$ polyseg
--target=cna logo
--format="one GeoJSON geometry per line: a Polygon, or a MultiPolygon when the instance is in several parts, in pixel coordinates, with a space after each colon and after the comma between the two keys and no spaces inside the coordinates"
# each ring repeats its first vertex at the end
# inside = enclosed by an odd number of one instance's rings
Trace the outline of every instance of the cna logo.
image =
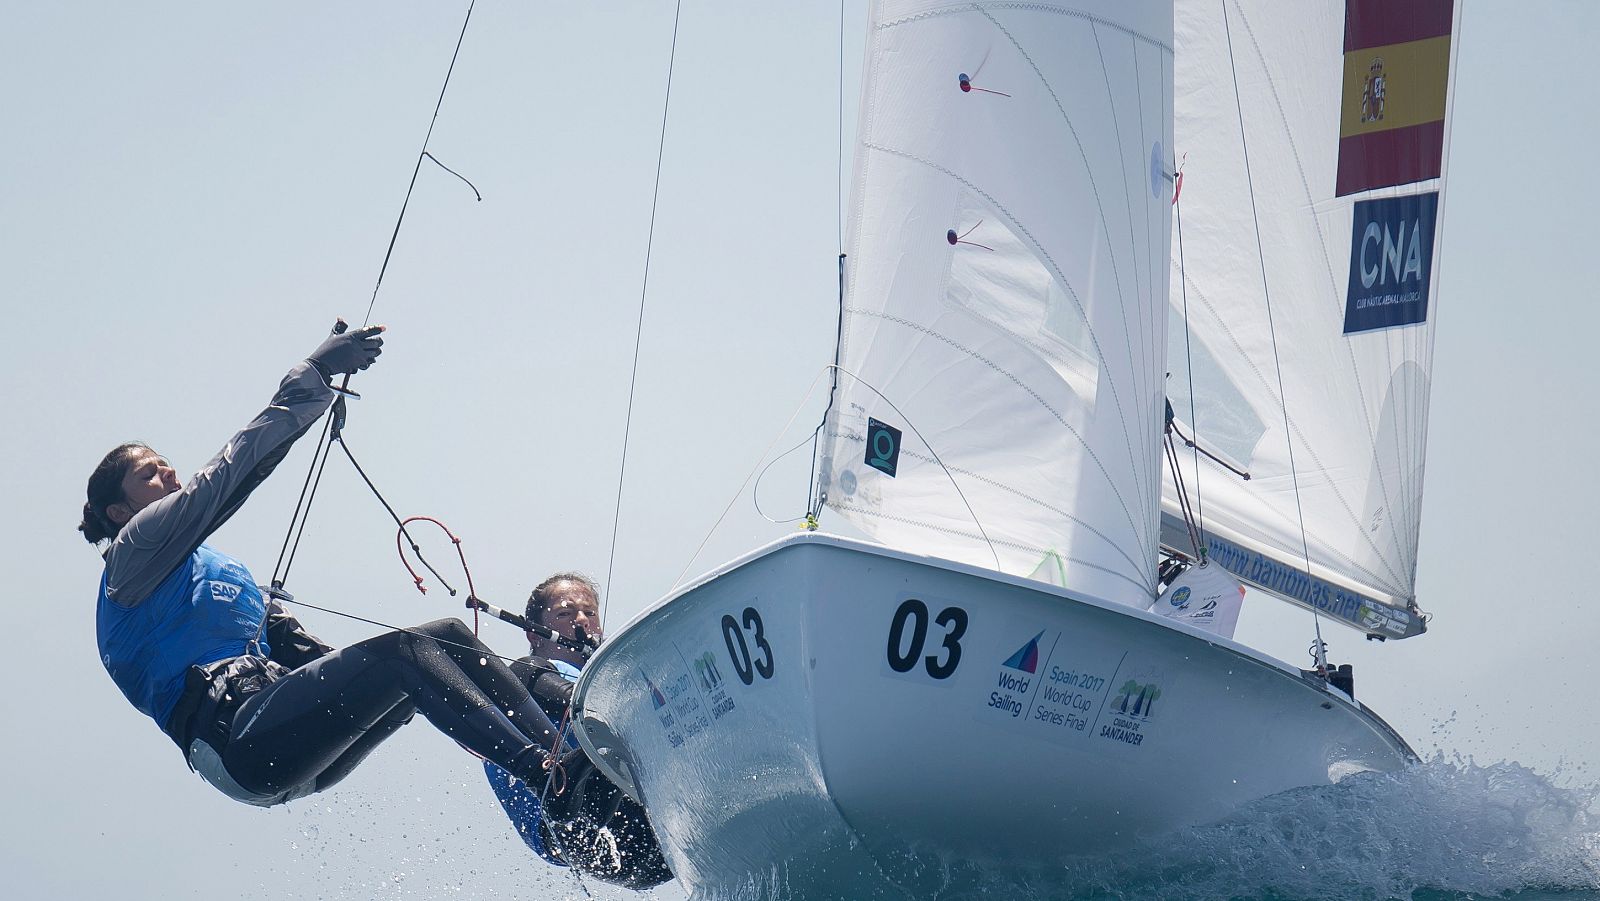
{"type": "Polygon", "coordinates": [[[1381,121],[1384,117],[1384,110],[1386,101],[1387,85],[1384,60],[1380,57],[1375,57],[1370,64],[1368,73],[1363,83],[1361,103],[1361,122],[1366,123],[1381,121]]]}
{"type": "Polygon", "coordinates": [[[723,680],[712,653],[707,651],[694,661],[694,668],[702,686],[708,692],[715,690],[721,684],[723,680]]]}
{"type": "Polygon", "coordinates": [[[1169,602],[1174,608],[1181,610],[1186,608],[1192,593],[1190,587],[1186,586],[1181,586],[1172,593],[1169,602]]]}
{"type": "Polygon", "coordinates": [[[1036,673],[1038,664],[1038,644],[1044,633],[1042,629],[1040,632],[1003,662],[1003,666],[1031,674],[1036,673]]]}
{"type": "Polygon", "coordinates": [[[649,690],[653,709],[658,710],[666,707],[667,703],[665,696],[641,669],[640,674],[649,690]]]}
{"type": "Polygon", "coordinates": [[[1111,702],[1112,709],[1120,715],[1141,719],[1148,719],[1152,715],[1154,703],[1162,694],[1161,690],[1154,682],[1142,683],[1131,679],[1124,682],[1111,702]]]}
{"type": "Polygon", "coordinates": [[[1437,191],[1414,195],[1359,201],[1353,206],[1352,233],[1344,328],[1345,334],[1424,322],[1427,315],[1436,227],[1437,191]]]}
{"type": "Polygon", "coordinates": [[[230,603],[236,600],[241,591],[239,586],[224,582],[216,581],[208,582],[212,600],[217,602],[230,603]]]}

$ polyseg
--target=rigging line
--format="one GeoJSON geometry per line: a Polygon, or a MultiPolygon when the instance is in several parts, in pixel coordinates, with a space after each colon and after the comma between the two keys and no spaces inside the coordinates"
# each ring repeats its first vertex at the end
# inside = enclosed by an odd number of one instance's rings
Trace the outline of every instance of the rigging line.
{"type": "MultiPolygon", "coordinates": [[[[811,470],[808,482],[808,515],[812,521],[820,515],[823,504],[820,488],[817,483],[817,456],[823,430],[835,402],[838,388],[838,372],[833,370],[827,404],[812,434],[813,441],[811,470]]],[[[838,258],[838,292],[835,343],[833,365],[838,366],[841,360],[845,309],[846,267],[846,256],[842,251],[838,258]]]]}
{"type": "MultiPolygon", "coordinates": [[[[296,507],[270,583],[278,591],[286,579],[306,524],[311,503],[314,499],[332,442],[337,437],[333,425],[335,419],[342,416],[341,399],[329,413],[296,507]],[[279,573],[280,564],[284,570],[279,573]]],[[[363,328],[369,323],[378,292],[391,257],[417,177],[423,157],[427,157],[468,184],[477,195],[477,189],[467,180],[432,157],[427,148],[475,4],[471,1],[441,90],[398,217],[393,230],[363,321],[363,328]]],[[[349,378],[346,374],[343,385],[348,385],[349,378]]]]}
{"type": "MultiPolygon", "coordinates": [[[[1247,139],[1227,11],[1227,0],[1222,0],[1221,7],[1230,60],[1230,71],[1233,82],[1247,185],[1258,252],[1270,341],[1273,349],[1280,402],[1284,420],[1286,445],[1308,579],[1313,578],[1297,471],[1294,461],[1293,432],[1290,426],[1280,358],[1275,333],[1263,245],[1253,186],[1253,174],[1250,166],[1247,139]]],[[[1320,626],[1320,612],[1313,606],[1312,611],[1321,667],[1325,673],[1327,664],[1320,626]]]]}
{"type": "MultiPolygon", "coordinates": [[[[775,457],[764,466],[755,480],[755,484],[752,490],[752,501],[758,514],[764,519],[771,523],[779,525],[806,520],[807,516],[811,511],[807,508],[807,514],[782,520],[773,519],[763,511],[759,502],[759,489],[761,482],[768,470],[780,460],[809,443],[813,443],[813,457],[812,461],[813,471],[815,466],[815,443],[821,428],[820,424],[812,433],[795,445],[775,457]]],[[[808,494],[808,504],[811,499],[808,494]]]]}
{"type": "Polygon", "coordinates": [[[1199,434],[1195,396],[1191,335],[1187,295],[1187,282],[1183,251],[1183,233],[1181,221],[1181,194],[1174,196],[1174,210],[1179,258],[1179,278],[1183,309],[1186,367],[1190,414],[1190,425],[1196,440],[1191,443],[1195,476],[1195,487],[1194,494],[1197,528],[1203,542],[1204,537],[1202,492],[1200,483],[1199,448],[1198,440],[1199,434]]]}
{"type": "MultiPolygon", "coordinates": [[[[341,434],[337,442],[362,480],[372,492],[398,527],[398,535],[403,535],[420,562],[440,583],[451,597],[456,596],[457,591],[426,559],[416,541],[405,526],[411,520],[402,520],[365,472],[354,456],[347,443],[341,434]]],[[[469,572],[468,576],[469,594],[472,595],[469,572]]],[[[462,563],[465,569],[464,557],[462,563]]]]}
{"type": "MultiPolygon", "coordinates": [[[[837,126],[838,148],[836,172],[836,208],[838,255],[838,312],[833,363],[837,365],[840,361],[843,329],[846,255],[843,241],[845,188],[843,174],[844,152],[844,94],[845,26],[846,18],[845,1],[841,0],[839,14],[837,126]]],[[[807,499],[807,522],[814,524],[822,509],[817,483],[817,458],[823,430],[834,403],[837,387],[837,375],[835,372],[830,390],[828,402],[812,435],[811,469],[808,476],[807,499]]]]}
{"type": "Polygon", "coordinates": [[[734,493],[686,563],[684,567],[672,584],[672,591],[683,583],[684,578],[738,499],[743,493],[745,488],[755,476],[762,462],[798,417],[810,397],[822,375],[827,370],[826,366],[815,375],[806,392],[786,423],[772,438],[759,456],[755,465],[734,493]]]}
{"type": "Polygon", "coordinates": [[[845,1],[841,0],[839,10],[838,68],[837,83],[838,94],[837,103],[837,139],[838,148],[836,172],[836,208],[837,240],[840,256],[844,254],[843,243],[844,217],[844,186],[843,173],[844,151],[844,77],[845,55],[845,26],[846,18],[845,1]]]}
{"type": "Polygon", "coordinates": [[[1193,511],[1191,507],[1186,485],[1183,479],[1175,441],[1170,432],[1164,442],[1167,461],[1172,468],[1175,493],[1183,515],[1186,528],[1197,560],[1205,560],[1204,546],[1196,529],[1193,511]]]}
{"type": "MultiPolygon", "coordinates": [[[[465,17],[422,145],[418,154],[410,181],[375,283],[371,299],[362,323],[364,328],[370,321],[372,310],[393,252],[418,176],[423,159],[432,155],[428,153],[428,146],[468,27],[475,2],[471,1],[465,17]]],[[[441,163],[440,166],[465,181],[460,175],[450,170],[441,163]]]]}
{"type": "Polygon", "coordinates": [[[304,507],[298,505],[295,512],[299,519],[297,528],[292,519],[290,530],[293,536],[293,541],[290,547],[281,574],[275,568],[270,585],[272,589],[280,591],[286,582],[305,529],[308,523],[310,510],[318,490],[332,444],[336,437],[335,421],[342,416],[341,398],[335,402],[328,412],[324,438],[313,457],[311,471],[308,471],[309,491],[303,491],[304,507]]]}
{"type": "MultiPolygon", "coordinates": [[[[1458,63],[1463,42],[1466,2],[1455,2],[1449,73],[1442,166],[1438,181],[1437,234],[1435,238],[1435,261],[1440,275],[1432,281],[1434,297],[1440,297],[1444,271],[1443,258],[1445,228],[1448,222],[1445,212],[1447,198],[1446,183],[1450,169],[1448,157],[1453,129],[1458,63]]],[[[1412,414],[1416,437],[1415,506],[1408,513],[1406,524],[1409,546],[1409,559],[1413,561],[1411,607],[1418,612],[1414,594],[1415,562],[1419,554],[1421,499],[1425,478],[1427,455],[1425,451],[1431,406],[1427,394],[1423,393],[1417,411],[1412,414]]],[[[1431,371],[1438,309],[1436,300],[1432,320],[1424,326],[1425,332],[1417,337],[1418,359],[1425,374],[1431,371]]]]}
{"type": "Polygon", "coordinates": [[[601,629],[605,628],[608,609],[607,601],[612,589],[612,580],[631,428],[631,420],[636,390],[643,322],[659,196],[666,130],[670,108],[671,89],[675,64],[676,43],[681,15],[681,0],[676,1],[663,105],[652,199],[642,280],[624,431],[607,568],[607,575],[600,604],[601,629]]]}
{"type": "MultiPolygon", "coordinates": [[[[1238,2],[1234,0],[1234,9],[1240,19],[1256,59],[1266,72],[1265,85],[1270,94],[1300,180],[1301,194],[1308,209],[1314,207],[1315,203],[1297,145],[1289,127],[1282,97],[1267,65],[1265,55],[1248,16],[1238,2]]],[[[1393,564],[1389,551],[1399,549],[1398,543],[1392,541],[1389,548],[1380,548],[1369,530],[1349,506],[1339,485],[1334,480],[1327,480],[1327,486],[1344,507],[1352,523],[1398,585],[1405,582],[1393,564]]],[[[1343,320],[1343,288],[1334,273],[1333,262],[1326,250],[1328,243],[1324,235],[1322,219],[1312,215],[1308,220],[1316,235],[1317,245],[1325,250],[1315,255],[1322,263],[1328,278],[1329,291],[1327,295],[1333,303],[1335,316],[1343,320]]],[[[1357,395],[1364,400],[1359,408],[1363,415],[1368,444],[1375,459],[1379,456],[1377,434],[1366,399],[1367,394],[1352,342],[1346,340],[1344,344],[1357,395]]],[[[1381,466],[1376,470],[1385,510],[1398,509],[1381,466]]],[[[1384,349],[1388,370],[1394,371],[1393,348],[1385,338],[1384,349]]],[[[1326,471],[1310,446],[1316,471],[1326,471]]]]}
{"type": "Polygon", "coordinates": [[[314,453],[294,509],[294,513],[272,573],[270,584],[281,585],[280,571],[294,536],[297,522],[303,512],[307,493],[310,488],[313,476],[317,470],[318,456],[322,453],[330,431],[333,417],[329,415],[324,418],[324,428],[317,442],[317,449],[314,453]]]}
{"type": "Polygon", "coordinates": [[[475,653],[484,658],[492,657],[509,664],[516,663],[517,659],[507,657],[489,650],[451,641],[421,632],[413,628],[397,626],[334,608],[322,606],[298,599],[281,597],[274,600],[289,602],[301,607],[342,617],[393,631],[414,635],[428,640],[440,645],[446,645],[475,653]]]}
{"type": "Polygon", "coordinates": [[[857,374],[840,366],[835,365],[830,367],[851,377],[876,395],[896,413],[922,442],[951,483],[966,509],[995,560],[996,571],[1004,571],[991,539],[951,471],[939,456],[932,443],[923,436],[909,417],[900,410],[897,405],[873,385],[857,374]]]}

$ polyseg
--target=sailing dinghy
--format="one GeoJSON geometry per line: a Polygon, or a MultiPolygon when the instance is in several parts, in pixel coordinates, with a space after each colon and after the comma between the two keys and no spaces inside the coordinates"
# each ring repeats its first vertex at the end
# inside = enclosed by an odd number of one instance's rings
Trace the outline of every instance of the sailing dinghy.
{"type": "Polygon", "coordinates": [[[854,172],[837,383],[820,439],[817,499],[873,541],[802,532],[749,553],[669,595],[611,636],[582,672],[573,704],[578,737],[600,767],[647,807],[676,876],[698,896],[866,897],[872,884],[929,896],[954,863],[1034,872],[1067,855],[1113,851],[1184,825],[1210,823],[1265,795],[1403,767],[1414,756],[1402,738],[1317,668],[1307,672],[1231,640],[1231,627],[1174,612],[1188,590],[1158,580],[1158,564],[1237,578],[1378,638],[1408,638],[1425,625],[1413,599],[1445,96],[1415,97],[1417,79],[1449,63],[1450,3],[1351,4],[1048,2],[882,1],[872,11],[854,172]]]}

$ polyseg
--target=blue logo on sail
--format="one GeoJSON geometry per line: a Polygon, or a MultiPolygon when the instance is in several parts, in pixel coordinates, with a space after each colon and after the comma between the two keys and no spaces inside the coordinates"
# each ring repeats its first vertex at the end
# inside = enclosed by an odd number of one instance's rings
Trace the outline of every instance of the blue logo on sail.
{"type": "Polygon", "coordinates": [[[1189,586],[1181,586],[1172,593],[1169,602],[1173,607],[1180,609],[1184,609],[1192,593],[1189,586]]]}
{"type": "Polygon", "coordinates": [[[1431,192],[1416,195],[1360,201],[1354,205],[1352,240],[1344,329],[1346,335],[1377,329],[1414,324],[1426,320],[1432,268],[1438,193],[1431,192]]]}
{"type": "Polygon", "coordinates": [[[899,429],[869,417],[866,444],[865,463],[891,477],[896,475],[902,433],[899,429]]]}
{"type": "Polygon", "coordinates": [[[1043,630],[1007,659],[1003,665],[1009,668],[1032,674],[1037,672],[1039,654],[1038,649],[1038,644],[1044,633],[1043,630]]]}

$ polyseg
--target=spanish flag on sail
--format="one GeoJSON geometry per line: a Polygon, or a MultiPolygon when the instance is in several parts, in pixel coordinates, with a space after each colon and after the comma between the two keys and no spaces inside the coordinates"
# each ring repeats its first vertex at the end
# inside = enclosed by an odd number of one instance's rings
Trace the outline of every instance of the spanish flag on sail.
{"type": "Polygon", "coordinates": [[[1450,55],[1453,0],[1347,0],[1344,67],[1336,196],[1345,195],[1439,177],[1441,171],[1450,55]]]}

